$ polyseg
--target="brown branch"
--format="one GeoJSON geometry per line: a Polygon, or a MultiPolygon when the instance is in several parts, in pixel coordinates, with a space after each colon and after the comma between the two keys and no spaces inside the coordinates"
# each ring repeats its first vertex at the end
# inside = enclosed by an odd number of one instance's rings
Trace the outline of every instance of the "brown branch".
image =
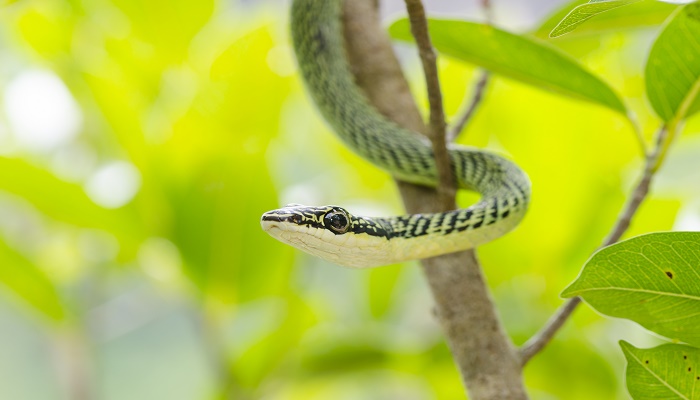
{"type": "MultiPolygon", "coordinates": [[[[664,124],[657,133],[654,150],[646,156],[646,161],[642,177],[625,206],[619,215],[614,226],[598,250],[616,243],[628,229],[634,216],[649,192],[652,179],[658,167],[663,147],[668,137],[668,128],[664,124]]],[[[581,301],[580,297],[575,297],[568,300],[547,322],[544,327],[531,338],[521,347],[520,356],[523,365],[544,348],[568,319],[581,301]]]]}
{"type": "Polygon", "coordinates": [[[447,136],[447,142],[453,142],[456,140],[467,124],[471,120],[482,101],[485,89],[490,79],[490,72],[485,70],[480,73],[479,78],[474,86],[473,94],[470,100],[459,114],[461,115],[454,124],[448,131],[447,136]]]}
{"type": "Polygon", "coordinates": [[[405,0],[410,22],[412,34],[418,47],[426,82],[430,107],[429,128],[429,135],[435,159],[438,178],[437,191],[441,198],[441,209],[436,211],[446,211],[454,208],[456,188],[450,160],[446,145],[446,124],[437,66],[437,56],[430,39],[425,11],[421,0],[405,0]]]}
{"type": "MultiPolygon", "coordinates": [[[[424,273],[428,281],[436,303],[437,314],[456,363],[472,400],[510,399],[517,400],[527,399],[522,382],[521,369],[517,355],[498,318],[478,262],[472,250],[434,258],[423,261],[424,273]]],[[[424,133],[426,129],[389,41],[379,23],[379,19],[372,0],[344,1],[344,21],[348,54],[358,83],[379,111],[405,128],[424,133]]],[[[435,192],[426,188],[398,182],[407,211],[412,213],[436,211],[443,205],[435,192]]]]}

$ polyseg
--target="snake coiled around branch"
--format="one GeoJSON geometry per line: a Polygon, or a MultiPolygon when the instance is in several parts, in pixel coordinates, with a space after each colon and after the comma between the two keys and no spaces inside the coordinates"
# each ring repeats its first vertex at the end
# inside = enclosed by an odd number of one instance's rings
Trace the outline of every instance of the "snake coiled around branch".
{"type": "MultiPolygon", "coordinates": [[[[293,204],[263,214],[261,223],[264,230],[277,239],[307,252],[344,266],[364,268],[429,257],[472,248],[496,239],[515,227],[524,216],[530,200],[530,183],[525,173],[511,161],[487,151],[450,144],[448,151],[458,187],[479,192],[482,196],[479,202],[467,208],[441,213],[404,215],[391,217],[371,217],[357,216],[339,206],[312,207],[293,204]]],[[[358,154],[399,179],[420,185],[435,186],[437,181],[436,167],[430,143],[417,133],[401,128],[378,112],[355,83],[345,54],[341,18],[342,0],[294,0],[291,15],[291,32],[299,67],[307,88],[318,108],[339,137],[358,154]]]]}

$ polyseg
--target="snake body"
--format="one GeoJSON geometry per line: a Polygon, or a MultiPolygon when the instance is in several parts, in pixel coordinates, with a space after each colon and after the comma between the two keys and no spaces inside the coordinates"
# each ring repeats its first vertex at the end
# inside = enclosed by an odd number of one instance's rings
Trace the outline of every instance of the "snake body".
{"type": "MultiPolygon", "coordinates": [[[[377,218],[357,216],[338,206],[311,207],[293,204],[263,214],[261,223],[264,229],[275,238],[310,253],[344,266],[364,268],[429,257],[472,248],[493,240],[514,228],[522,219],[528,206],[530,195],[530,183],[525,173],[514,163],[498,155],[483,150],[450,144],[448,151],[458,187],[479,192],[482,196],[479,202],[467,208],[442,213],[416,214],[377,218]]],[[[379,113],[355,83],[345,54],[341,18],[342,0],[294,0],[291,15],[291,33],[301,74],[316,105],[339,137],[358,154],[401,180],[422,185],[435,186],[437,181],[436,167],[430,143],[418,134],[400,127],[379,113]]]]}

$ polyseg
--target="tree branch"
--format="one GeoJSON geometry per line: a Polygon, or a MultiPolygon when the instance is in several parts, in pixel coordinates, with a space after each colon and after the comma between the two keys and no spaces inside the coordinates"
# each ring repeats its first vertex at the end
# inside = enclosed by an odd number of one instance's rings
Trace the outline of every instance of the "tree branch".
{"type": "MultiPolygon", "coordinates": [[[[628,229],[634,216],[649,192],[652,179],[662,159],[662,151],[669,136],[669,128],[665,125],[657,131],[654,150],[646,156],[646,161],[642,177],[632,193],[627,203],[619,215],[614,226],[598,250],[616,243],[628,229]]],[[[523,365],[544,348],[568,319],[581,301],[580,297],[575,297],[568,300],[547,322],[544,327],[524,344],[519,352],[523,365]]]]}
{"type": "Polygon", "coordinates": [[[426,82],[430,107],[429,128],[429,135],[437,168],[438,182],[437,191],[441,198],[442,208],[436,211],[447,211],[455,208],[454,200],[456,191],[454,178],[450,160],[446,145],[446,124],[437,66],[437,56],[430,39],[425,11],[421,0],[405,0],[410,22],[412,34],[418,47],[426,82]]]}
{"type": "Polygon", "coordinates": [[[480,73],[479,78],[474,86],[474,92],[469,102],[465,105],[464,109],[460,112],[460,116],[451,128],[448,130],[447,137],[447,142],[454,142],[458,137],[473,116],[478,107],[482,102],[485,89],[490,79],[490,72],[485,70],[480,73]]]}
{"type": "MultiPolygon", "coordinates": [[[[522,383],[521,369],[517,355],[498,318],[479,265],[472,250],[434,258],[423,261],[423,268],[435,300],[438,317],[471,400],[511,399],[516,400],[527,399],[522,383]]],[[[381,28],[373,0],[344,1],[344,21],[347,52],[357,81],[380,112],[405,128],[424,133],[426,129],[387,37],[381,28]]],[[[426,188],[399,182],[399,187],[408,213],[438,211],[443,205],[435,192],[426,188]]]]}

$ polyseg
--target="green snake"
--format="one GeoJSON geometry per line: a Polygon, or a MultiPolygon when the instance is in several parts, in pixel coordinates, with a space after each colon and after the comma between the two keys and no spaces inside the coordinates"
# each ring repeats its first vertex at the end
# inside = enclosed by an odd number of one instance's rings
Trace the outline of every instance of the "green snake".
{"type": "MultiPolygon", "coordinates": [[[[368,217],[355,215],[340,206],[311,207],[293,204],[263,214],[261,222],[263,229],[276,239],[314,255],[343,266],[365,268],[430,257],[472,248],[496,239],[512,229],[522,220],[530,200],[530,182],[525,173],[514,163],[498,155],[483,150],[450,144],[448,151],[458,188],[478,191],[482,195],[479,202],[467,208],[441,213],[403,215],[391,217],[368,217]]],[[[355,84],[345,52],[341,15],[342,0],[294,0],[291,14],[291,34],[300,70],[308,90],[320,111],[339,137],[358,154],[398,179],[420,185],[435,186],[438,180],[431,144],[421,135],[400,127],[379,113],[370,103],[360,88],[355,84]]]]}

